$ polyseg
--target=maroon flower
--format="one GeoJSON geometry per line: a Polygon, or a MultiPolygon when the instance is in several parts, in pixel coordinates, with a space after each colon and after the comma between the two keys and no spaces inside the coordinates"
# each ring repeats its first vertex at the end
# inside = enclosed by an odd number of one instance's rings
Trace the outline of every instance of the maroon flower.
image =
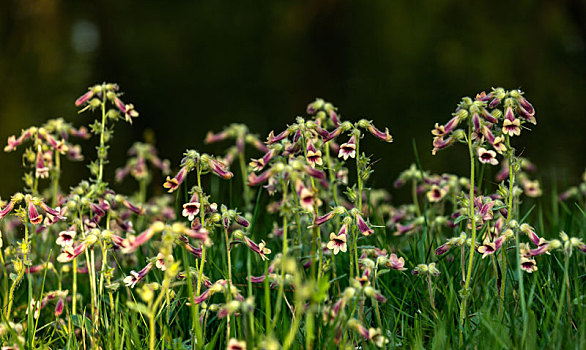
{"type": "Polygon", "coordinates": [[[340,158],[344,158],[344,160],[346,160],[350,157],[351,158],[355,158],[356,154],[356,142],[355,135],[352,135],[352,136],[348,142],[341,145],[339,150],[338,157],[340,158]]]}
{"type": "Polygon", "coordinates": [[[433,145],[434,147],[432,151],[432,155],[436,155],[437,151],[447,147],[451,145],[455,140],[453,136],[449,136],[445,141],[443,137],[435,137],[433,141],[433,145]]]}
{"type": "Polygon", "coordinates": [[[136,284],[144,278],[152,268],[152,263],[148,263],[144,268],[137,273],[137,272],[133,270],[131,271],[129,276],[125,277],[123,281],[127,287],[129,287],[134,288],[136,284]]]}
{"type": "Polygon", "coordinates": [[[481,163],[491,164],[492,165],[496,165],[498,164],[498,160],[496,158],[496,152],[491,150],[487,150],[483,147],[479,147],[477,150],[478,158],[481,163]]]}
{"type": "Polygon", "coordinates": [[[34,205],[32,200],[27,200],[28,212],[29,221],[33,224],[40,224],[42,221],[43,217],[39,214],[35,205],[34,205]]]}
{"type": "Polygon", "coordinates": [[[233,173],[227,170],[224,164],[214,159],[210,158],[208,160],[208,167],[209,165],[211,171],[217,175],[225,179],[230,179],[233,177],[233,173]]]}
{"type": "Polygon", "coordinates": [[[188,218],[189,221],[193,221],[198,213],[199,213],[200,208],[200,204],[199,199],[197,192],[194,192],[189,202],[184,204],[183,205],[183,209],[182,214],[183,216],[188,218]]]}
{"type": "Polygon", "coordinates": [[[163,185],[164,188],[168,189],[168,192],[171,193],[175,191],[181,184],[185,179],[186,176],[188,172],[187,167],[182,167],[178,173],[174,178],[170,178],[168,175],[165,182],[163,185]]]}
{"type": "Polygon", "coordinates": [[[340,252],[347,252],[347,225],[343,224],[340,229],[337,235],[333,232],[330,233],[330,239],[327,244],[327,248],[332,251],[336,256],[340,252]]]}
{"type": "Polygon", "coordinates": [[[390,134],[388,128],[385,128],[385,132],[383,132],[377,129],[373,124],[369,122],[367,128],[370,133],[376,137],[386,142],[392,142],[393,138],[390,134]]]}
{"type": "Polygon", "coordinates": [[[404,268],[405,262],[403,257],[397,257],[397,255],[393,253],[394,254],[390,254],[389,258],[385,265],[390,268],[396,270],[401,271],[406,270],[405,266],[404,268]]]}
{"type": "Polygon", "coordinates": [[[265,182],[271,177],[272,173],[272,169],[268,169],[259,175],[254,174],[256,173],[251,173],[248,177],[248,186],[256,186],[261,184],[265,182]]]}
{"type": "Polygon", "coordinates": [[[84,252],[87,246],[84,242],[75,247],[71,246],[67,246],[63,247],[61,254],[57,257],[57,261],[64,263],[72,261],[74,259],[82,253],[84,252]]]}
{"type": "Polygon", "coordinates": [[[41,146],[38,147],[38,148],[36,160],[35,175],[36,178],[47,178],[49,175],[49,169],[45,164],[45,163],[42,152],[41,151],[41,146]]]}
{"type": "Polygon", "coordinates": [[[322,153],[321,150],[317,150],[311,140],[309,140],[307,146],[306,156],[307,160],[311,165],[313,168],[317,165],[323,165],[322,157],[322,153]]]}
{"type": "Polygon", "coordinates": [[[266,143],[269,144],[273,144],[282,140],[287,137],[290,133],[289,129],[286,129],[286,130],[282,132],[276,136],[274,135],[274,131],[272,131],[270,132],[266,143]]]}
{"type": "Polygon", "coordinates": [[[71,246],[73,245],[76,234],[76,229],[75,225],[73,225],[67,230],[59,232],[59,236],[56,241],[56,244],[62,247],[71,246]]]}
{"type": "Polygon", "coordinates": [[[369,227],[362,217],[357,211],[355,217],[356,218],[356,222],[359,230],[364,236],[368,236],[374,233],[373,229],[369,227]]]}
{"type": "Polygon", "coordinates": [[[210,130],[206,135],[206,137],[204,141],[206,143],[213,143],[224,140],[228,137],[228,133],[227,131],[223,131],[217,134],[213,134],[210,130]]]}
{"type": "Polygon", "coordinates": [[[80,106],[86,103],[94,96],[94,91],[92,90],[90,90],[78,98],[75,102],[76,107],[77,106],[80,106]]]}

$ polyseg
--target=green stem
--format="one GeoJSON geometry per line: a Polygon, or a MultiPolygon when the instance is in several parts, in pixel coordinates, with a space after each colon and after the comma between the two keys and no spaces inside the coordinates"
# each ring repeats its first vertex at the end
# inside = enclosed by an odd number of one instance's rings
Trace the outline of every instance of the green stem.
{"type": "MultiPolygon", "coordinates": [[[[506,135],[506,144],[509,151],[508,161],[509,171],[509,185],[507,207],[507,216],[505,222],[505,227],[508,227],[512,218],[513,210],[513,204],[515,176],[513,166],[514,150],[511,149],[510,144],[510,136],[506,135]]],[[[508,244],[507,244],[506,239],[501,248],[501,282],[499,300],[499,318],[502,319],[504,311],[504,300],[506,284],[506,275],[507,257],[506,253],[508,244]]],[[[519,243],[517,238],[517,247],[519,243]]],[[[522,277],[520,282],[522,285],[522,277]]],[[[520,257],[518,263],[520,264],[520,257]]],[[[522,295],[523,299],[524,295],[522,295]]]]}
{"type": "Polygon", "coordinates": [[[100,145],[98,157],[99,163],[99,170],[98,174],[97,183],[99,186],[102,182],[103,178],[103,169],[105,154],[105,140],[104,133],[105,135],[106,113],[106,93],[103,93],[103,99],[101,104],[102,120],[101,124],[100,141],[100,145]]]}
{"type": "Polygon", "coordinates": [[[324,146],[325,150],[326,164],[327,162],[328,167],[328,171],[332,188],[333,197],[336,208],[339,204],[337,193],[336,176],[335,178],[334,170],[332,165],[332,161],[330,155],[330,146],[329,142],[326,142],[324,146]]]}
{"type": "MultiPolygon", "coordinates": [[[[288,225],[286,213],[283,217],[283,241],[281,263],[281,282],[279,288],[277,300],[275,305],[275,309],[274,318],[271,324],[271,329],[275,328],[278,318],[279,320],[284,291],[285,273],[285,262],[287,254],[288,248],[287,237],[288,225]]],[[[285,203],[287,199],[287,191],[288,187],[285,184],[283,187],[283,202],[285,203]]]]}
{"type": "Polygon", "coordinates": [[[169,283],[165,275],[165,281],[163,281],[161,293],[160,293],[155,301],[152,306],[149,319],[149,331],[150,335],[149,348],[150,350],[154,350],[155,348],[156,339],[155,318],[157,311],[159,305],[167,294],[168,287],[169,283]]]}
{"type": "Polygon", "coordinates": [[[246,165],[245,161],[244,148],[239,154],[239,161],[243,187],[244,191],[245,208],[250,209],[251,203],[251,198],[250,189],[247,185],[247,178],[248,174],[246,165]]]}
{"type": "MultiPolygon", "coordinates": [[[[25,233],[23,245],[24,249],[22,250],[23,256],[22,265],[21,263],[21,268],[17,277],[12,284],[9,292],[8,301],[8,305],[5,316],[6,320],[10,320],[11,313],[13,302],[14,296],[14,292],[16,288],[23,278],[26,270],[26,264],[28,248],[28,221],[27,216],[24,216],[23,222],[24,220],[25,233]]],[[[30,299],[27,305],[27,311],[30,306],[30,299]]]]}
{"type": "Polygon", "coordinates": [[[467,141],[469,150],[470,164],[470,181],[469,204],[469,211],[468,215],[471,220],[471,227],[472,233],[469,259],[467,273],[465,283],[463,290],[463,298],[460,307],[460,329],[459,340],[461,346],[463,343],[463,333],[468,295],[470,294],[469,287],[471,282],[476,238],[476,223],[474,209],[475,169],[475,158],[471,140],[472,132],[472,128],[469,124],[469,128],[467,141]]]}
{"type": "Polygon", "coordinates": [[[55,153],[55,166],[53,180],[53,191],[52,206],[53,208],[57,206],[58,195],[59,181],[61,172],[60,167],[60,154],[57,150],[55,153]]]}
{"type": "MultiPolygon", "coordinates": [[[[227,259],[228,267],[228,287],[227,300],[229,303],[232,299],[232,288],[231,290],[232,282],[232,275],[231,260],[231,256],[230,239],[228,235],[228,231],[225,226],[224,230],[226,246],[227,259]]],[[[226,341],[226,345],[229,341],[230,337],[230,313],[227,316],[227,326],[226,341]]]]}

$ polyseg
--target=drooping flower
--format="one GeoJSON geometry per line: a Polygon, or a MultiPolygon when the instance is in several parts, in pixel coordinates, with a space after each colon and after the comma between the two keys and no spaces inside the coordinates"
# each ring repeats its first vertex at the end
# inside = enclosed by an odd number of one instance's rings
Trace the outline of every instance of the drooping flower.
{"type": "Polygon", "coordinates": [[[41,223],[43,219],[42,215],[39,214],[35,205],[34,204],[32,199],[27,199],[28,215],[29,220],[31,223],[36,225],[41,223]]]}
{"type": "Polygon", "coordinates": [[[405,261],[403,257],[397,257],[398,256],[394,253],[390,254],[388,259],[384,265],[392,269],[400,271],[406,270],[407,269],[403,266],[405,265],[405,261]]]}
{"type": "Polygon", "coordinates": [[[170,178],[168,175],[165,182],[163,185],[164,188],[168,189],[168,192],[171,193],[175,191],[181,184],[184,181],[188,171],[187,167],[183,166],[180,170],[177,175],[173,178],[170,178]]]}
{"type": "Polygon", "coordinates": [[[217,175],[225,179],[230,179],[233,177],[233,173],[227,170],[226,166],[222,163],[210,157],[210,158],[207,159],[210,170],[217,175]]]}
{"type": "Polygon", "coordinates": [[[431,189],[426,193],[427,199],[431,202],[437,202],[441,201],[447,193],[447,187],[440,187],[436,185],[432,185],[431,189]]]}
{"type": "Polygon", "coordinates": [[[200,206],[199,197],[197,193],[198,192],[194,192],[191,198],[188,203],[183,204],[183,209],[182,214],[183,216],[188,218],[189,221],[193,221],[198,214],[200,210],[200,206]]]}
{"type": "Polygon", "coordinates": [[[78,256],[83,252],[84,252],[87,246],[86,243],[82,243],[75,247],[71,246],[67,246],[63,247],[61,254],[57,257],[57,261],[64,263],[69,262],[76,258],[78,256]]]}
{"type": "Polygon", "coordinates": [[[383,132],[379,130],[370,122],[369,121],[367,128],[370,133],[374,136],[386,142],[392,142],[393,138],[390,134],[388,128],[385,128],[385,132],[383,132]]]}
{"type": "Polygon", "coordinates": [[[489,255],[491,255],[498,251],[502,245],[505,239],[505,236],[500,236],[492,242],[488,239],[488,237],[484,240],[483,245],[482,245],[477,248],[477,252],[481,254],[483,259],[489,255]]]}
{"type": "Polygon", "coordinates": [[[245,341],[238,341],[237,339],[233,338],[231,338],[228,343],[227,348],[226,350],[245,350],[247,349],[245,341]]]}
{"type": "Polygon", "coordinates": [[[339,158],[344,158],[345,161],[349,158],[355,158],[356,154],[356,142],[355,135],[353,135],[347,143],[343,143],[340,147],[338,155],[339,158]]]}
{"type": "Polygon", "coordinates": [[[59,232],[59,236],[56,241],[56,244],[62,247],[71,246],[72,246],[76,235],[76,229],[75,225],[73,225],[67,230],[59,232]]]}
{"type": "Polygon", "coordinates": [[[355,216],[357,225],[359,230],[364,236],[368,236],[374,233],[374,230],[367,225],[367,224],[360,214],[361,213],[356,212],[355,216]]]}
{"type": "Polygon", "coordinates": [[[47,178],[49,175],[49,169],[46,165],[44,159],[43,154],[41,150],[41,146],[39,145],[38,147],[36,160],[35,173],[35,177],[38,178],[47,178]]]}
{"type": "Polygon", "coordinates": [[[332,251],[336,256],[340,251],[345,252],[347,251],[347,225],[343,224],[339,231],[337,235],[333,232],[330,233],[330,239],[327,244],[327,248],[332,251]]]}
{"type": "Polygon", "coordinates": [[[483,147],[479,147],[477,151],[479,162],[487,164],[496,165],[498,164],[498,160],[496,158],[496,152],[491,150],[487,150],[483,147]]]}
{"type": "Polygon", "coordinates": [[[446,140],[442,137],[435,137],[432,144],[434,147],[432,150],[432,155],[436,155],[437,151],[447,147],[451,145],[455,140],[454,136],[449,136],[446,140]]]}
{"type": "Polygon", "coordinates": [[[165,256],[161,253],[159,252],[156,257],[155,264],[156,268],[160,269],[161,271],[165,271],[167,267],[166,268],[165,261],[165,256]]]}
{"type": "Polygon", "coordinates": [[[532,181],[527,179],[521,182],[524,190],[525,195],[529,197],[538,197],[542,195],[542,191],[540,187],[540,184],[538,180],[537,180],[532,181]]]}
{"type": "Polygon", "coordinates": [[[313,168],[317,165],[323,165],[322,154],[321,150],[317,150],[311,140],[309,140],[307,146],[306,156],[307,160],[311,165],[313,168]]]}
{"type": "Polygon", "coordinates": [[[90,90],[78,98],[75,102],[75,106],[79,106],[78,107],[86,103],[93,97],[95,93],[93,89],[90,89],[90,90]]]}
{"type": "Polygon", "coordinates": [[[538,270],[535,259],[524,257],[526,256],[521,256],[520,261],[521,265],[521,269],[529,273],[531,273],[538,270]]]}
{"type": "Polygon", "coordinates": [[[520,120],[518,119],[508,120],[510,119],[505,119],[503,123],[502,132],[512,137],[516,135],[519,136],[521,132],[520,124],[520,120]]]}
{"type": "Polygon", "coordinates": [[[129,287],[134,288],[136,284],[142,280],[148,273],[151,269],[152,267],[152,263],[148,263],[143,269],[138,272],[134,270],[131,271],[129,276],[126,276],[123,281],[127,287],[129,287]]]}

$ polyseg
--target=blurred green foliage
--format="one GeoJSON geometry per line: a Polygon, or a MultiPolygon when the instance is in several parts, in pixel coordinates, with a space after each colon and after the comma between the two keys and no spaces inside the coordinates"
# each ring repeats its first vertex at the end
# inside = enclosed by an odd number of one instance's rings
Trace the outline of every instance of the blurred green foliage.
{"type": "MultiPolygon", "coordinates": [[[[389,126],[396,142],[375,166],[375,182],[383,187],[414,160],[411,140],[415,139],[423,166],[437,172],[446,171],[464,173],[468,165],[463,151],[447,151],[432,157],[430,131],[435,122],[446,122],[461,97],[494,87],[521,88],[536,108],[538,124],[533,132],[522,135],[518,149],[540,168],[546,181],[553,172],[574,183],[583,170],[586,149],[584,99],[586,95],[586,9],[583,1],[527,0],[511,2],[422,1],[272,1],[268,2],[188,1],[23,1],[9,0],[0,2],[0,139],[4,144],[7,137],[30,125],[41,125],[46,119],[61,116],[77,125],[89,123],[86,116],[77,116],[73,101],[92,84],[104,81],[118,82],[141,114],[133,127],[119,127],[111,150],[114,157],[106,172],[107,178],[124,162],[125,150],[148,129],[155,130],[160,153],[176,165],[185,147],[219,152],[217,146],[203,146],[206,130],[218,130],[231,122],[243,122],[263,137],[272,129],[279,131],[297,115],[303,114],[307,103],[319,96],[333,102],[348,119],[373,119],[378,127],[389,126]]],[[[0,193],[4,198],[20,188],[19,152],[0,156],[1,180],[0,193]]],[[[76,181],[86,175],[87,170],[72,172],[65,168],[65,180],[76,181]]],[[[95,159],[94,143],[84,143],[86,158],[95,159]]],[[[366,147],[384,147],[373,142],[366,147]]]]}

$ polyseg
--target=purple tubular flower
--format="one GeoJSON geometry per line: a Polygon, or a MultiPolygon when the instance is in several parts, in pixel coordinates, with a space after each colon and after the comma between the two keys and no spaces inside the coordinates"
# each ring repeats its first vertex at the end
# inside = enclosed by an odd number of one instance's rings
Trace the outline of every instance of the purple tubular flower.
{"type": "Polygon", "coordinates": [[[236,216],[235,214],[234,220],[240,225],[244,227],[248,227],[249,226],[249,222],[242,216],[237,214],[236,216]]]}
{"type": "Polygon", "coordinates": [[[335,127],[338,127],[341,123],[335,110],[333,108],[328,110],[328,114],[333,123],[335,127]]]}
{"type": "Polygon", "coordinates": [[[481,130],[481,125],[480,118],[478,114],[479,113],[474,113],[472,117],[472,121],[474,128],[474,129],[478,134],[481,130]]]}
{"type": "Polygon", "coordinates": [[[536,120],[534,116],[535,115],[535,111],[533,107],[524,97],[520,95],[518,98],[519,105],[518,107],[518,111],[521,116],[528,121],[533,124],[536,125],[536,120]]]}
{"type": "Polygon", "coordinates": [[[336,213],[335,210],[333,210],[329,212],[322,216],[316,217],[314,220],[313,226],[319,226],[325,223],[335,217],[336,213]]]}
{"type": "Polygon", "coordinates": [[[540,237],[536,234],[534,230],[530,225],[526,224],[522,224],[520,228],[521,231],[527,235],[534,245],[539,246],[541,241],[540,237]]]}
{"type": "Polygon", "coordinates": [[[447,242],[442,245],[435,250],[436,255],[440,256],[446,253],[452,248],[452,244],[449,242],[447,242]]]}
{"type": "Polygon", "coordinates": [[[311,167],[312,166],[306,166],[304,170],[310,176],[319,179],[325,179],[326,177],[326,176],[325,172],[319,170],[311,167]]]}
{"type": "Polygon", "coordinates": [[[374,233],[374,231],[373,229],[369,227],[365,221],[359,213],[356,213],[356,222],[358,227],[360,231],[364,236],[368,236],[374,233]]]}
{"type": "Polygon", "coordinates": [[[261,152],[266,152],[269,150],[267,146],[255,136],[251,135],[248,135],[246,139],[248,143],[249,142],[250,143],[261,152]]]}
{"type": "Polygon", "coordinates": [[[218,142],[224,140],[228,137],[228,133],[225,131],[223,131],[217,134],[212,133],[214,132],[209,131],[206,135],[206,137],[204,141],[206,143],[213,143],[218,142]]]}
{"type": "Polygon", "coordinates": [[[165,182],[163,185],[164,188],[168,189],[168,192],[171,193],[175,191],[181,184],[184,181],[188,171],[186,167],[182,167],[178,173],[174,178],[170,178],[168,175],[165,182]]]}
{"type": "Polygon", "coordinates": [[[482,108],[481,112],[482,116],[487,122],[491,123],[495,123],[499,120],[490,114],[490,113],[486,108],[482,108]]]}
{"type": "Polygon", "coordinates": [[[388,128],[385,128],[385,132],[383,132],[379,130],[371,123],[369,123],[367,128],[369,132],[373,135],[386,142],[392,142],[393,138],[390,134],[388,128]]]}
{"type": "Polygon", "coordinates": [[[130,167],[129,166],[125,166],[127,167],[117,169],[115,173],[115,178],[116,182],[122,182],[124,178],[128,175],[130,171],[130,167]]]}
{"type": "Polygon", "coordinates": [[[259,171],[263,169],[269,162],[274,156],[276,154],[276,150],[274,149],[270,149],[264,154],[262,158],[256,159],[252,159],[250,163],[249,164],[253,169],[255,171],[259,171]]]}
{"type": "Polygon", "coordinates": [[[215,173],[217,175],[225,179],[230,179],[233,177],[233,173],[227,170],[223,163],[220,162],[211,158],[209,158],[208,163],[209,166],[211,171],[215,173]]]}
{"type": "Polygon", "coordinates": [[[435,155],[437,151],[447,147],[451,145],[454,141],[454,137],[450,136],[448,138],[444,140],[443,137],[438,137],[434,138],[433,145],[434,147],[432,151],[432,155],[435,155]]]}
{"type": "Polygon", "coordinates": [[[94,96],[94,91],[92,90],[90,90],[78,98],[75,102],[75,105],[79,107],[87,102],[94,96]]]}
{"type": "Polygon", "coordinates": [[[125,207],[131,211],[139,215],[144,215],[145,213],[144,209],[133,204],[126,199],[125,198],[122,202],[125,207]]]}
{"type": "Polygon", "coordinates": [[[512,122],[515,120],[514,114],[512,109],[509,105],[509,107],[507,107],[505,114],[505,119],[506,119],[512,122]]]}
{"type": "Polygon", "coordinates": [[[187,251],[193,255],[198,258],[201,258],[203,255],[203,249],[201,248],[197,248],[188,243],[185,243],[184,241],[184,246],[187,251]]]}
{"type": "Polygon", "coordinates": [[[11,200],[7,205],[5,208],[0,211],[0,219],[2,219],[9,213],[13,210],[15,204],[13,200],[11,200]]]}
{"type": "Polygon", "coordinates": [[[501,100],[496,97],[490,102],[488,107],[491,109],[495,108],[496,107],[500,104],[501,100]]]}
{"type": "Polygon", "coordinates": [[[55,317],[59,317],[63,312],[64,306],[64,302],[63,298],[59,298],[59,299],[56,304],[54,313],[55,317]]]}
{"type": "Polygon", "coordinates": [[[69,129],[69,133],[74,136],[77,137],[84,139],[89,139],[91,136],[88,131],[86,127],[83,126],[78,129],[72,128],[69,129]]]}
{"type": "Polygon", "coordinates": [[[342,131],[342,126],[339,126],[331,132],[328,133],[327,137],[322,137],[323,142],[327,142],[335,138],[341,134],[343,130],[342,131]]]}
{"type": "Polygon", "coordinates": [[[68,246],[64,247],[61,253],[57,258],[57,262],[58,261],[62,263],[70,262],[71,261],[81,254],[81,253],[85,251],[86,247],[87,247],[85,243],[82,243],[75,247],[68,246]]]}
{"type": "Polygon", "coordinates": [[[540,255],[547,252],[549,249],[549,244],[547,243],[540,245],[538,248],[530,250],[529,253],[529,255],[534,256],[540,255]]]}
{"type": "Polygon", "coordinates": [[[121,101],[118,97],[114,97],[114,103],[119,110],[123,113],[126,114],[127,110],[126,106],[123,101],[121,101]]]}
{"type": "Polygon", "coordinates": [[[48,206],[47,204],[41,201],[39,204],[42,210],[60,220],[64,220],[66,219],[65,217],[61,215],[61,212],[48,206]]]}
{"type": "Polygon", "coordinates": [[[444,127],[444,131],[446,134],[449,133],[459,125],[460,120],[459,116],[456,116],[449,120],[444,127]]]}
{"type": "Polygon", "coordinates": [[[254,174],[256,173],[251,173],[248,177],[248,185],[251,186],[256,186],[261,184],[265,182],[269,179],[272,174],[272,172],[270,168],[259,175],[254,174]]]}
{"type": "Polygon", "coordinates": [[[29,199],[28,204],[28,213],[29,221],[33,224],[40,224],[42,221],[42,215],[39,214],[35,205],[29,199]]]}
{"type": "Polygon", "coordinates": [[[280,141],[287,137],[290,133],[289,129],[287,129],[285,130],[276,136],[274,135],[274,131],[272,131],[270,132],[266,143],[270,145],[280,141]]]}
{"type": "Polygon", "coordinates": [[[330,134],[327,130],[316,124],[314,128],[314,131],[323,139],[321,140],[326,139],[328,138],[330,134]]]}
{"type": "Polygon", "coordinates": [[[196,297],[194,297],[194,302],[195,304],[199,304],[208,299],[210,295],[210,289],[208,289],[205,291],[200,295],[196,297]]]}
{"type": "Polygon", "coordinates": [[[47,178],[49,175],[49,169],[50,168],[46,167],[42,152],[41,151],[41,147],[39,146],[38,148],[36,160],[35,175],[36,178],[47,178]]]}

